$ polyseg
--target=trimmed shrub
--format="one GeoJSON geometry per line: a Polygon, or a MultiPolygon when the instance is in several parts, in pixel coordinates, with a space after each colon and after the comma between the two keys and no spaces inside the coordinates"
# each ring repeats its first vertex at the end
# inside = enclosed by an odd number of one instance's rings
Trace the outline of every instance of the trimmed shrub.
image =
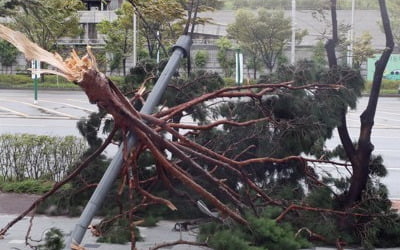
{"type": "Polygon", "coordinates": [[[19,181],[27,179],[34,179],[32,180],[44,179],[54,181],[58,181],[63,178],[69,168],[73,166],[85,150],[86,146],[83,140],[73,136],[60,137],[54,136],[23,134],[4,134],[0,136],[0,175],[3,181],[19,181]]]}

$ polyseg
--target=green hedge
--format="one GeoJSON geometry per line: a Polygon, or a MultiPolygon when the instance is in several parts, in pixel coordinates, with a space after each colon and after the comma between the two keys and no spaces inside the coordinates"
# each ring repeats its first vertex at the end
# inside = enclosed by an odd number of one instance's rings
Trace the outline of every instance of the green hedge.
{"type": "Polygon", "coordinates": [[[30,76],[26,75],[14,75],[0,74],[0,86],[4,87],[19,86],[23,86],[28,84],[32,82],[32,78],[30,76]]]}
{"type": "MultiPolygon", "coordinates": [[[[15,89],[24,88],[33,88],[33,81],[30,74],[0,74],[0,88],[17,88],[15,89]]],[[[41,79],[38,80],[38,87],[43,89],[80,89],[79,86],[67,80],[62,77],[54,75],[45,75],[43,80],[41,79]]],[[[118,85],[122,84],[124,81],[124,77],[120,76],[111,76],[110,79],[118,85]]]]}
{"type": "Polygon", "coordinates": [[[53,186],[54,182],[45,180],[39,180],[25,179],[27,180],[19,181],[1,181],[0,179],[0,190],[4,192],[23,193],[38,194],[42,194],[50,190],[53,186]]]}
{"type": "Polygon", "coordinates": [[[27,179],[31,179],[36,180],[41,179],[54,181],[58,181],[62,179],[68,170],[79,158],[86,149],[86,145],[83,140],[73,136],[60,137],[54,136],[23,134],[4,134],[0,136],[0,176],[3,181],[19,181],[27,179]]]}
{"type": "MultiPolygon", "coordinates": [[[[400,81],[388,80],[382,80],[381,90],[381,94],[397,94],[400,86],[400,81]]],[[[365,92],[368,93],[370,92],[372,84],[373,83],[369,81],[366,83],[366,87],[365,92]]]]}

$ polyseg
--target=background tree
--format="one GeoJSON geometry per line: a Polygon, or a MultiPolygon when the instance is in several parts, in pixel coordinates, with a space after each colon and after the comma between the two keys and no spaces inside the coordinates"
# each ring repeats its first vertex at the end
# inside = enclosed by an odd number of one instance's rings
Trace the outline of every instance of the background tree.
{"type": "MultiPolygon", "coordinates": [[[[238,9],[241,8],[248,8],[257,9],[263,7],[269,9],[291,9],[291,0],[271,0],[267,1],[263,0],[226,0],[225,3],[225,7],[238,9]]],[[[328,1],[301,0],[296,0],[296,7],[299,9],[304,9],[308,10],[317,8],[315,6],[327,8],[329,5],[328,1]]],[[[376,0],[366,0],[357,2],[357,9],[378,9],[379,7],[376,0]]],[[[338,9],[351,9],[351,1],[345,0],[338,0],[337,7],[338,5],[338,9]]]]}
{"type": "Polygon", "coordinates": [[[13,63],[15,63],[17,58],[17,56],[19,53],[17,49],[14,46],[7,42],[3,40],[0,40],[0,62],[3,68],[4,67],[12,67],[13,63]]]}
{"type": "Polygon", "coordinates": [[[233,69],[235,62],[233,55],[232,48],[233,50],[233,46],[230,40],[225,37],[222,37],[218,39],[216,43],[218,48],[217,57],[218,62],[223,71],[225,77],[231,77],[233,73],[233,69]]]}
{"type": "MultiPolygon", "coordinates": [[[[140,19],[139,27],[141,32],[141,36],[145,37],[145,42],[150,58],[156,59],[157,51],[160,51],[162,57],[168,56],[167,47],[173,44],[186,27],[186,23],[194,21],[186,19],[190,15],[193,8],[192,4],[197,4],[197,1],[185,0],[175,0],[171,1],[165,0],[153,0],[149,1],[143,0],[128,0],[134,7],[140,19]]],[[[223,2],[219,0],[200,0],[197,8],[197,12],[210,11],[222,7],[223,2]]],[[[196,24],[203,24],[206,22],[210,21],[209,18],[203,18],[196,15],[196,24]]]]}
{"type": "Polygon", "coordinates": [[[258,44],[254,41],[251,41],[249,35],[253,35],[249,30],[251,26],[255,20],[254,16],[251,12],[244,10],[239,10],[236,15],[236,21],[235,25],[228,27],[228,34],[232,33],[236,34],[236,39],[241,38],[241,41],[239,41],[241,47],[249,58],[249,60],[246,60],[246,64],[253,69],[253,78],[256,79],[257,73],[257,69],[259,68],[259,64],[261,56],[258,48],[258,44]]]}
{"type": "MultiPolygon", "coordinates": [[[[59,0],[38,0],[40,7],[38,8],[26,8],[22,7],[21,10],[12,15],[12,21],[10,24],[13,28],[25,34],[33,41],[38,44],[43,48],[50,51],[56,50],[57,40],[63,37],[75,37],[81,33],[82,31],[79,25],[79,15],[77,11],[84,8],[83,2],[78,0],[71,0],[67,1],[59,0]]],[[[42,81],[44,81],[44,74],[41,74],[42,81]]],[[[45,64],[41,63],[41,67],[43,68],[45,64]]]]}
{"type": "MultiPolygon", "coordinates": [[[[362,198],[362,194],[365,190],[369,179],[371,154],[374,148],[371,140],[371,136],[381,84],[384,70],[394,47],[393,37],[385,1],[379,0],[382,21],[386,39],[386,47],[376,65],[376,69],[374,76],[368,104],[366,108],[360,117],[361,126],[358,140],[355,145],[352,141],[347,128],[346,119],[347,108],[343,108],[341,112],[341,123],[338,127],[338,131],[340,139],[347,157],[352,165],[352,174],[349,189],[344,198],[345,200],[344,205],[347,209],[352,206],[362,198]]],[[[338,34],[336,10],[336,0],[331,0],[331,7],[333,34],[331,39],[327,40],[326,47],[329,65],[332,69],[337,68],[337,61],[335,51],[335,47],[338,42],[338,34]]]]}
{"type": "MultiPolygon", "coordinates": [[[[284,48],[288,43],[291,37],[291,22],[290,18],[285,18],[283,11],[268,11],[264,9],[260,9],[257,16],[254,16],[252,12],[244,10],[239,11],[236,16],[233,24],[229,26],[227,31],[229,36],[237,40],[240,46],[242,46],[251,52],[252,56],[259,55],[270,73],[276,65],[277,60],[282,56],[284,48]]],[[[295,35],[299,42],[306,33],[306,31],[300,31],[295,35]]]]}
{"type": "Polygon", "coordinates": [[[392,25],[391,25],[393,32],[394,41],[399,48],[400,44],[400,15],[399,11],[400,7],[400,2],[396,1],[388,1],[387,5],[388,5],[389,14],[392,25]]]}
{"type": "Polygon", "coordinates": [[[145,39],[145,42],[150,58],[155,59],[159,49],[162,57],[167,55],[167,51],[164,44],[172,44],[181,32],[183,28],[180,21],[185,19],[184,18],[185,11],[182,6],[178,1],[159,0],[153,0],[149,1],[143,0],[139,0],[135,1],[130,1],[133,5],[140,19],[139,26],[141,34],[145,39]]]}
{"type": "Polygon", "coordinates": [[[326,66],[327,62],[326,57],[326,52],[324,46],[324,42],[320,40],[319,40],[314,47],[313,50],[312,60],[318,65],[323,67],[326,66]]]}
{"type": "Polygon", "coordinates": [[[201,69],[205,67],[208,61],[209,57],[209,56],[207,51],[200,50],[195,53],[194,60],[194,65],[195,65],[197,69],[201,69]]]}
{"type": "Polygon", "coordinates": [[[81,30],[79,26],[79,17],[77,11],[84,8],[82,1],[76,0],[65,1],[59,0],[39,0],[42,8],[30,9],[25,9],[12,16],[13,21],[10,25],[17,30],[18,30],[27,35],[27,37],[47,50],[54,50],[58,39],[62,37],[74,37],[80,34],[81,30]]]}
{"type": "Polygon", "coordinates": [[[25,9],[29,9],[27,8],[34,9],[40,7],[41,7],[38,0],[25,0],[27,1],[21,0],[0,0],[0,16],[9,16],[18,12],[18,7],[21,7],[25,9]]]}
{"type": "Polygon", "coordinates": [[[363,63],[367,61],[367,59],[373,57],[375,52],[375,50],[372,45],[371,40],[372,42],[372,37],[370,33],[368,32],[363,32],[360,37],[357,37],[354,42],[353,47],[353,67],[357,69],[359,69],[363,63]]]}
{"type": "Polygon", "coordinates": [[[126,74],[126,62],[127,58],[131,55],[132,51],[133,27],[132,19],[134,10],[132,5],[126,2],[124,2],[119,10],[116,11],[117,19],[113,21],[104,20],[97,25],[99,32],[105,35],[105,41],[106,43],[105,48],[106,52],[111,53],[110,67],[110,71],[112,72],[117,69],[119,69],[122,62],[122,68],[124,77],[126,74]]]}

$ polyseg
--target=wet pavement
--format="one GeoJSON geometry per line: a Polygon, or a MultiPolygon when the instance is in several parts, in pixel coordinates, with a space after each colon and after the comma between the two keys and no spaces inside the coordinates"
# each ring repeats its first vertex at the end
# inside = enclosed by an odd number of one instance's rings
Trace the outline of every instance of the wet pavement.
{"type": "MultiPolygon", "coordinates": [[[[137,249],[141,250],[150,249],[160,243],[173,242],[179,240],[192,241],[196,240],[196,231],[182,232],[177,232],[172,230],[176,222],[172,221],[159,221],[156,227],[149,228],[139,227],[140,233],[144,240],[144,241],[137,242],[137,249]]],[[[65,242],[67,239],[78,220],[78,218],[60,217],[35,216],[32,222],[31,239],[37,241],[43,239],[45,234],[50,228],[55,227],[62,230],[65,235],[65,242]]],[[[5,236],[4,239],[0,239],[0,249],[3,250],[25,250],[32,249],[25,245],[25,239],[30,223],[30,216],[24,218],[10,229],[5,236]]],[[[124,250],[131,249],[131,245],[127,244],[123,245],[119,244],[96,243],[97,237],[92,236],[89,229],[82,242],[81,246],[88,250],[92,249],[105,250],[124,250]]],[[[194,250],[209,249],[209,248],[185,245],[177,245],[175,246],[161,249],[186,250],[194,250]]],[[[17,215],[0,214],[0,224],[2,228],[17,215]]],[[[93,225],[101,220],[95,217],[93,225]]],[[[31,242],[32,245],[43,244],[42,243],[31,242]]]]}

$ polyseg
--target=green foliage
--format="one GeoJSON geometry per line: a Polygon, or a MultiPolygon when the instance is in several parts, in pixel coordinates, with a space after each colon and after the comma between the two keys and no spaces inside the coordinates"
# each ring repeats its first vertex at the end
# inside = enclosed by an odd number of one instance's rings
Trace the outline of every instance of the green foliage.
{"type": "MultiPolygon", "coordinates": [[[[275,73],[267,76],[262,82],[277,83],[294,79],[293,87],[314,83],[327,84],[340,83],[342,87],[337,89],[310,91],[280,89],[261,99],[233,100],[219,106],[213,115],[237,121],[245,121],[264,117],[267,113],[273,122],[265,121],[244,127],[226,125],[217,130],[208,131],[196,136],[196,140],[217,152],[223,151],[225,156],[242,160],[258,157],[281,157],[306,154],[319,158],[330,159],[339,155],[344,156],[343,149],[339,148],[330,154],[324,151],[324,142],[332,136],[332,131],[341,123],[341,111],[356,107],[356,100],[361,95],[364,84],[359,72],[345,67],[330,69],[320,67],[311,61],[302,61],[295,68],[291,66],[280,66],[275,73]],[[225,145],[233,145],[227,151],[225,145]]],[[[354,212],[376,214],[381,213],[385,214],[378,220],[374,217],[346,217],[346,227],[343,228],[340,216],[312,211],[297,211],[286,215],[285,221],[291,223],[294,228],[305,228],[322,235],[330,242],[334,242],[339,238],[350,244],[362,244],[366,246],[376,246],[379,241],[376,236],[384,233],[384,221],[392,223],[398,219],[390,212],[390,203],[387,199],[387,190],[377,181],[377,177],[386,175],[381,157],[373,157],[370,163],[371,182],[362,200],[363,204],[354,212]]],[[[274,198],[303,204],[307,206],[335,210],[342,206],[341,194],[346,193],[349,187],[349,178],[334,178],[328,175],[317,173],[297,161],[290,161],[283,163],[274,163],[252,164],[246,167],[245,173],[274,198]],[[319,179],[328,186],[317,185],[304,176],[305,172],[319,179]]],[[[255,235],[260,234],[259,239],[255,236],[250,240],[243,236],[243,231],[235,232],[236,228],[218,228],[214,233],[223,240],[209,238],[213,247],[227,249],[235,247],[226,245],[233,241],[244,249],[261,245],[265,248],[274,249],[265,245],[264,238],[271,239],[280,238],[284,249],[297,248],[292,241],[283,239],[282,233],[267,221],[258,223],[250,219],[252,227],[250,231],[255,235]],[[266,232],[264,228],[275,228],[266,232]],[[236,242],[235,238],[239,238],[241,242],[236,242]],[[261,223],[266,226],[258,227],[261,223]]],[[[224,182],[233,188],[237,188],[238,179],[233,175],[224,182]]],[[[227,174],[218,168],[214,173],[217,178],[224,178],[227,174]]],[[[392,246],[396,244],[397,240],[388,240],[392,246]]],[[[390,229],[394,235],[397,231],[397,227],[390,229]]]]}
{"type": "Polygon", "coordinates": [[[355,39],[355,41],[353,47],[353,64],[355,68],[360,68],[362,64],[362,63],[366,62],[368,58],[370,58],[374,56],[375,50],[372,45],[372,37],[370,33],[368,32],[363,32],[361,36],[355,39]]]}
{"type": "MultiPolygon", "coordinates": [[[[386,93],[397,94],[400,86],[400,82],[399,81],[383,79],[382,81],[381,90],[381,94],[386,93]]],[[[372,82],[368,81],[366,84],[365,92],[368,93],[370,92],[372,86],[372,82]]]]}
{"type": "Polygon", "coordinates": [[[3,66],[12,66],[16,61],[17,56],[18,54],[18,50],[12,45],[6,41],[2,40],[0,42],[0,62],[2,65],[3,66]]]}
{"type": "Polygon", "coordinates": [[[140,226],[147,227],[153,227],[157,226],[157,223],[159,220],[157,217],[153,216],[150,214],[148,216],[147,214],[145,218],[144,216],[144,220],[143,223],[140,224],[140,226]]]}
{"type": "Polygon", "coordinates": [[[186,1],[156,0],[141,0],[137,2],[137,10],[141,15],[142,18],[138,18],[140,34],[143,38],[144,47],[146,48],[150,58],[155,59],[158,51],[160,51],[161,58],[168,56],[166,48],[174,43],[179,35],[181,35],[183,30],[183,25],[185,22],[185,13],[186,1]],[[160,35],[156,35],[158,31],[160,35]],[[168,23],[168,25],[164,24],[168,23]]]}
{"type": "Polygon", "coordinates": [[[0,74],[0,86],[4,88],[7,87],[15,87],[22,86],[24,87],[29,85],[32,81],[32,80],[31,76],[27,74],[25,75],[10,75],[0,74]]]}
{"type": "Polygon", "coordinates": [[[292,228],[287,224],[278,224],[272,219],[249,217],[251,237],[254,241],[255,245],[260,245],[267,249],[275,250],[282,249],[298,249],[304,247],[308,245],[305,240],[300,238],[296,238],[295,234],[292,228]]]}
{"type": "Polygon", "coordinates": [[[155,82],[150,76],[157,73],[158,66],[155,60],[147,58],[149,59],[146,59],[140,60],[134,68],[131,68],[129,73],[125,78],[124,83],[122,88],[123,92],[129,93],[134,92],[138,87],[139,89],[140,85],[146,81],[146,86],[152,86],[155,82]]]}
{"type": "MultiPolygon", "coordinates": [[[[291,0],[271,0],[267,1],[263,0],[245,0],[247,1],[239,0],[227,0],[224,7],[237,9],[242,8],[248,8],[257,9],[263,7],[269,9],[287,9],[287,10],[291,9],[291,0]]],[[[301,0],[296,0],[296,9],[314,10],[322,7],[326,8],[330,1],[301,0]]],[[[379,7],[377,2],[373,0],[366,0],[364,1],[360,1],[356,4],[357,9],[372,9],[376,10],[379,7]]],[[[345,0],[337,0],[337,9],[351,9],[351,1],[345,0]]]]}
{"type": "Polygon", "coordinates": [[[241,237],[243,236],[239,230],[239,232],[230,230],[222,230],[224,231],[219,231],[214,233],[212,238],[210,238],[209,243],[210,247],[211,247],[216,250],[260,250],[264,248],[261,248],[250,246],[251,243],[248,242],[241,237]]]}
{"type": "Polygon", "coordinates": [[[79,26],[79,15],[77,11],[84,8],[82,1],[76,0],[65,1],[63,0],[37,0],[41,4],[40,8],[23,8],[23,11],[18,12],[12,16],[13,21],[11,25],[13,28],[27,35],[29,39],[36,43],[43,48],[47,50],[51,50],[55,48],[58,39],[62,37],[74,37],[80,34],[82,31],[79,26]]]}
{"type": "Polygon", "coordinates": [[[47,250],[60,250],[64,249],[65,246],[64,241],[64,237],[63,233],[60,229],[53,227],[45,234],[45,244],[41,245],[39,245],[38,249],[47,250]]]}
{"type": "Polygon", "coordinates": [[[327,187],[323,187],[319,188],[315,188],[310,191],[307,195],[306,199],[306,203],[313,207],[324,208],[332,208],[333,206],[333,197],[332,190],[331,190],[327,187]]]}
{"type": "Polygon", "coordinates": [[[1,17],[6,16],[10,16],[18,12],[19,8],[17,7],[30,8],[36,8],[40,7],[38,0],[0,0],[0,15],[1,17]]]}
{"type": "MultiPolygon", "coordinates": [[[[78,176],[71,181],[69,188],[61,190],[41,204],[40,208],[40,212],[50,213],[54,215],[65,215],[76,216],[80,215],[84,206],[87,202],[91,195],[95,186],[90,184],[95,184],[99,182],[109,164],[110,159],[107,159],[105,155],[101,155],[92,161],[80,172],[78,176]]],[[[85,148],[87,151],[82,152],[81,159],[84,159],[90,155],[101,145],[103,141],[98,133],[109,133],[114,123],[108,118],[104,117],[108,114],[101,110],[101,111],[93,113],[87,118],[82,118],[77,125],[79,132],[84,136],[89,148],[85,148]]],[[[115,200],[116,192],[113,188],[113,192],[109,192],[109,202],[103,204],[100,214],[104,215],[105,211],[115,209],[118,205],[118,200],[115,200]]],[[[69,168],[67,174],[71,173],[75,169],[69,168]]]]}
{"type": "MultiPolygon", "coordinates": [[[[0,74],[0,88],[33,89],[33,81],[30,72],[26,71],[27,72],[17,72],[17,74],[0,74]]],[[[78,85],[68,81],[62,77],[58,77],[54,75],[46,75],[43,82],[41,80],[38,84],[39,89],[76,89],[76,90],[80,89],[78,85]]],[[[113,77],[113,79],[117,79],[118,82],[121,82],[120,77],[113,77]]]]}
{"type": "MultiPolygon", "coordinates": [[[[256,17],[251,11],[245,10],[239,10],[235,18],[235,22],[228,27],[227,31],[230,36],[238,41],[241,48],[242,48],[249,53],[251,57],[259,57],[271,73],[278,61],[283,58],[283,50],[291,38],[291,19],[285,17],[283,11],[274,11],[263,9],[262,8],[258,10],[258,14],[256,17]]],[[[295,38],[299,41],[306,35],[306,31],[298,31],[295,38]]],[[[284,61],[279,61],[281,65],[284,61]]]]}
{"type": "Polygon", "coordinates": [[[383,164],[383,158],[379,155],[380,156],[376,156],[372,155],[371,158],[369,166],[370,174],[372,176],[380,177],[384,177],[387,175],[387,171],[384,165],[383,164]]]}
{"type": "MultiPolygon", "coordinates": [[[[216,90],[224,86],[224,82],[222,78],[216,73],[199,70],[200,71],[193,72],[188,79],[182,78],[172,81],[172,86],[168,87],[164,95],[165,102],[168,107],[172,107],[183,103],[193,99],[203,94],[211,92],[216,90]]],[[[205,108],[201,112],[206,113],[205,108]]]]}
{"type": "Polygon", "coordinates": [[[228,77],[232,76],[233,72],[233,67],[235,63],[235,61],[233,55],[232,48],[233,46],[229,39],[226,38],[226,37],[222,37],[217,40],[218,51],[217,54],[217,59],[220,65],[224,72],[224,77],[228,77]]]}
{"type": "Polygon", "coordinates": [[[194,63],[197,68],[200,69],[205,67],[207,63],[208,59],[208,55],[207,51],[197,51],[194,58],[194,63]]]}
{"type": "Polygon", "coordinates": [[[99,32],[104,34],[106,43],[105,48],[106,51],[112,54],[112,57],[110,61],[110,69],[111,73],[115,70],[120,69],[122,64],[123,75],[126,75],[126,59],[131,55],[132,49],[133,25],[132,20],[134,11],[132,5],[126,2],[124,2],[121,7],[121,8],[116,11],[117,19],[113,21],[104,20],[100,22],[97,26],[99,32]]]}
{"type": "MultiPolygon", "coordinates": [[[[129,221],[125,219],[121,219],[109,224],[110,223],[104,224],[100,224],[100,229],[102,233],[102,235],[98,238],[98,242],[106,243],[119,244],[124,244],[131,241],[131,229],[129,223],[129,221]]],[[[139,230],[135,227],[135,237],[136,241],[138,241],[142,240],[139,230]]]]}
{"type": "Polygon", "coordinates": [[[235,79],[230,77],[231,78],[226,78],[225,76],[224,80],[226,88],[227,87],[231,87],[236,85],[235,79]]]}
{"type": "Polygon", "coordinates": [[[20,181],[28,178],[37,180],[42,178],[48,180],[57,181],[61,180],[69,169],[73,167],[76,162],[85,148],[83,141],[73,136],[60,137],[39,135],[23,134],[4,134],[0,136],[0,174],[4,180],[15,180],[20,181]]]}
{"type": "Polygon", "coordinates": [[[299,249],[310,245],[303,238],[295,236],[295,233],[291,227],[287,224],[280,224],[269,218],[269,211],[260,217],[247,216],[249,226],[247,227],[236,225],[231,225],[230,227],[219,225],[212,223],[201,226],[199,240],[204,242],[207,238],[209,246],[216,250],[225,249],[244,249],[248,250],[267,249],[275,250],[282,249],[299,249]]]}
{"type": "Polygon", "coordinates": [[[48,191],[52,188],[54,183],[51,181],[45,180],[41,180],[25,179],[27,180],[17,181],[0,181],[0,190],[3,192],[24,193],[37,194],[42,194],[48,191]]]}
{"type": "Polygon", "coordinates": [[[315,63],[317,65],[321,67],[323,67],[327,65],[326,50],[325,52],[324,42],[321,40],[319,40],[315,46],[314,45],[312,59],[315,63]]]}

